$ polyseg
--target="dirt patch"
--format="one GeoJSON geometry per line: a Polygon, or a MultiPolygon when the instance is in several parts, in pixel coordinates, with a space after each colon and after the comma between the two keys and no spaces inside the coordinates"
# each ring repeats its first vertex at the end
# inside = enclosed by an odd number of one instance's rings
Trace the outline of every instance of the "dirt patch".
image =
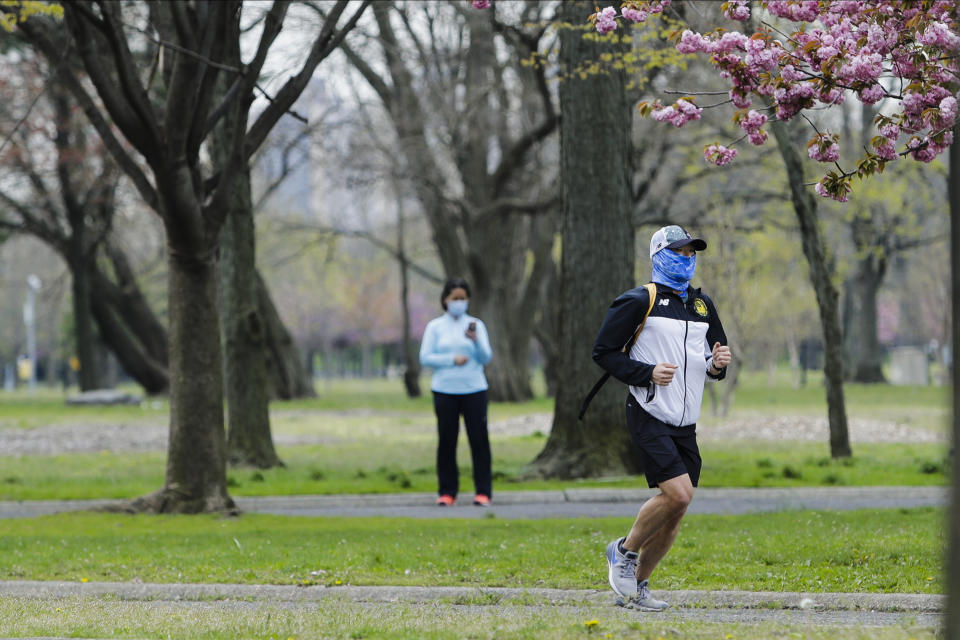
{"type": "MultiPolygon", "coordinates": [[[[53,455],[67,453],[124,452],[146,452],[167,450],[168,425],[155,423],[115,424],[84,423],[56,425],[29,429],[12,428],[0,429],[0,455],[53,455]]],[[[748,418],[712,422],[704,421],[698,426],[698,436],[704,440],[739,440],[810,441],[825,442],[829,440],[827,418],[796,416],[753,416],[748,418]]],[[[849,423],[851,442],[895,442],[945,442],[945,435],[891,421],[851,418],[849,423]]],[[[494,437],[512,437],[551,433],[552,413],[535,413],[490,422],[489,431],[494,437]]],[[[324,434],[291,434],[275,433],[274,439],[277,446],[329,444],[337,439],[324,434]]],[[[382,414],[369,410],[329,412],[338,416],[365,416],[382,414]]],[[[313,412],[314,417],[328,412],[313,412]]],[[[434,429],[432,423],[423,428],[434,429]]]]}

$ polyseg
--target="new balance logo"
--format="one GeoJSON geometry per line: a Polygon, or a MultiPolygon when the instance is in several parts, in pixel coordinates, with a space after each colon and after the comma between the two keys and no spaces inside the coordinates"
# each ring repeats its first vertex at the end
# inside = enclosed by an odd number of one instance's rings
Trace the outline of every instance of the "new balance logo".
{"type": "Polygon", "coordinates": [[[662,306],[668,306],[670,302],[669,299],[661,299],[658,303],[662,306]]]}

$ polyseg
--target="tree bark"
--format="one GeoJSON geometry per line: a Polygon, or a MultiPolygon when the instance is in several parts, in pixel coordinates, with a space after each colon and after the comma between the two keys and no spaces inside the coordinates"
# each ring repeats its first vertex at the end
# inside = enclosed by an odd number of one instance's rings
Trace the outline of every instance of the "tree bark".
{"type": "Polygon", "coordinates": [[[304,358],[291,335],[284,324],[274,304],[268,288],[261,274],[256,271],[256,283],[259,314],[264,324],[267,375],[272,399],[312,398],[317,396],[313,383],[313,378],[304,358]]]}
{"type": "MultiPolygon", "coordinates": [[[[72,283],[72,303],[74,319],[74,330],[77,358],[79,362],[78,380],[81,391],[95,390],[101,387],[98,362],[98,341],[94,327],[94,318],[91,302],[90,270],[82,248],[80,248],[78,256],[72,249],[71,269],[72,283]]],[[[75,230],[74,237],[79,233],[75,230]]]]}
{"type": "Polygon", "coordinates": [[[220,237],[220,314],[222,341],[224,349],[225,393],[228,410],[227,453],[229,464],[265,468],[283,466],[273,446],[268,408],[269,390],[266,359],[265,324],[260,312],[255,264],[255,236],[248,171],[237,179],[220,237]]]}
{"type": "MultiPolygon", "coordinates": [[[[164,487],[155,493],[133,500],[127,508],[134,511],[189,513],[233,511],[235,506],[226,488],[226,454],[223,405],[223,376],[217,304],[217,268],[212,252],[185,251],[175,244],[168,249],[170,341],[170,427],[167,463],[164,487]]],[[[177,234],[167,230],[172,238],[177,234]]]]}
{"type": "Polygon", "coordinates": [[[800,229],[803,252],[808,263],[810,279],[816,295],[824,341],[825,356],[824,369],[828,410],[831,456],[837,458],[851,455],[843,386],[843,364],[844,350],[838,310],[838,292],[832,281],[827,264],[827,257],[817,215],[816,201],[806,182],[801,158],[785,124],[773,118],[770,122],[786,171],[791,191],[791,198],[800,229]]]}
{"type": "MultiPolygon", "coordinates": [[[[397,223],[397,234],[398,252],[400,267],[401,291],[402,332],[404,363],[404,385],[408,397],[416,398],[421,396],[419,377],[421,372],[417,351],[411,335],[411,327],[409,297],[409,272],[407,255],[405,249],[405,228],[403,212],[402,208],[398,208],[397,223]]],[[[398,195],[398,203],[400,200],[399,189],[395,189],[398,195]]]]}
{"type": "MultiPolygon", "coordinates": [[[[283,466],[275,450],[270,429],[269,404],[269,388],[266,359],[265,323],[261,315],[257,287],[255,234],[249,165],[245,161],[239,169],[234,169],[233,187],[221,205],[224,209],[213,213],[224,221],[219,236],[219,273],[220,329],[224,359],[224,395],[227,402],[227,460],[231,465],[267,468],[283,466]]],[[[234,141],[242,138],[247,126],[249,103],[247,96],[243,96],[228,111],[221,125],[214,130],[212,149],[220,174],[230,170],[232,155],[236,152],[234,141]]],[[[238,67],[242,66],[238,40],[231,38],[227,48],[227,60],[238,67]]],[[[224,78],[219,87],[218,101],[226,95],[230,79],[224,78]]]]}
{"type": "Polygon", "coordinates": [[[877,309],[878,295],[886,270],[887,262],[884,257],[874,256],[857,260],[856,273],[851,283],[853,289],[847,293],[852,298],[849,312],[853,315],[850,319],[849,334],[845,336],[851,372],[850,379],[855,382],[864,383],[882,383],[886,381],[882,371],[882,354],[878,336],[878,316],[877,309]]]}
{"type": "Polygon", "coordinates": [[[96,294],[91,297],[92,311],[97,323],[101,339],[108,347],[123,367],[124,371],[140,384],[148,395],[164,394],[169,390],[169,374],[165,362],[158,362],[147,353],[141,341],[137,339],[137,332],[131,329],[126,322],[128,318],[121,319],[120,314],[110,305],[105,297],[96,294]]]}
{"type": "MultiPolygon", "coordinates": [[[[891,232],[883,230],[885,216],[883,211],[874,212],[862,205],[855,205],[851,212],[850,227],[851,235],[856,252],[855,275],[847,281],[845,288],[844,323],[844,339],[846,352],[850,366],[846,368],[847,379],[862,383],[882,383],[886,381],[882,371],[882,353],[877,332],[877,295],[886,273],[889,260],[886,237],[891,232]]],[[[861,129],[858,143],[860,148],[868,148],[872,129],[869,125],[877,114],[874,106],[865,103],[860,106],[861,129]]],[[[844,109],[845,148],[856,148],[848,109],[844,109]]]]}
{"type": "MultiPolygon", "coordinates": [[[[626,97],[624,74],[619,71],[582,77],[571,70],[606,53],[623,49],[624,44],[586,40],[577,28],[560,31],[561,47],[559,57],[563,79],[560,85],[561,118],[562,246],[556,401],[552,430],[545,447],[531,465],[530,472],[540,476],[567,478],[641,472],[625,427],[625,387],[612,379],[594,399],[582,423],[577,419],[580,403],[601,371],[591,360],[592,345],[610,302],[633,285],[634,234],[631,222],[632,204],[629,175],[631,109],[626,97]]],[[[594,8],[590,1],[562,2],[559,20],[578,25],[594,8]]]]}
{"type": "MultiPolygon", "coordinates": [[[[960,441],[960,369],[958,363],[958,348],[960,344],[960,143],[955,142],[949,149],[949,195],[951,222],[951,265],[952,295],[951,299],[952,321],[952,436],[950,455],[952,462],[951,487],[949,500],[947,554],[945,565],[945,580],[947,595],[944,637],[948,640],[960,640],[960,464],[958,464],[957,445],[960,441]]],[[[960,126],[954,126],[955,141],[960,139],[960,126]]]]}
{"type": "Polygon", "coordinates": [[[109,295],[111,303],[137,337],[149,357],[162,365],[167,366],[169,355],[169,345],[166,326],[162,323],[150,306],[139,285],[134,271],[124,250],[116,243],[108,239],[105,247],[105,251],[111,265],[115,282],[109,281],[104,282],[99,290],[101,294],[109,295]]]}

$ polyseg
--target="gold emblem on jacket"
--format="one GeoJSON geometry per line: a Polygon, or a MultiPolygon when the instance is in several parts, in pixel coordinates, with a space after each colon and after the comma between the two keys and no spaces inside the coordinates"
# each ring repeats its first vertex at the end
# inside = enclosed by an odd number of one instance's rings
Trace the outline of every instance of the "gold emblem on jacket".
{"type": "Polygon", "coordinates": [[[699,316],[704,317],[708,317],[708,311],[707,307],[705,303],[702,299],[698,298],[694,300],[694,310],[699,316]]]}

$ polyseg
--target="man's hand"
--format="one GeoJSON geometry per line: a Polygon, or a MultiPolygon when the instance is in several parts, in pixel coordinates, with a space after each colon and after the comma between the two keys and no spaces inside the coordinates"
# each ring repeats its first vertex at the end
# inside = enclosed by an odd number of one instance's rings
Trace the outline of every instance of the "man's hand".
{"type": "Polygon", "coordinates": [[[662,386],[669,385],[672,381],[678,365],[667,363],[658,363],[655,367],[651,377],[653,383],[662,386]]]}
{"type": "Polygon", "coordinates": [[[730,348],[727,346],[722,346],[718,341],[713,345],[712,352],[712,361],[711,366],[713,370],[717,372],[729,365],[732,360],[732,356],[730,348]]]}
{"type": "Polygon", "coordinates": [[[467,363],[468,357],[464,355],[458,354],[454,358],[454,362],[456,366],[461,366],[467,363]]]}

